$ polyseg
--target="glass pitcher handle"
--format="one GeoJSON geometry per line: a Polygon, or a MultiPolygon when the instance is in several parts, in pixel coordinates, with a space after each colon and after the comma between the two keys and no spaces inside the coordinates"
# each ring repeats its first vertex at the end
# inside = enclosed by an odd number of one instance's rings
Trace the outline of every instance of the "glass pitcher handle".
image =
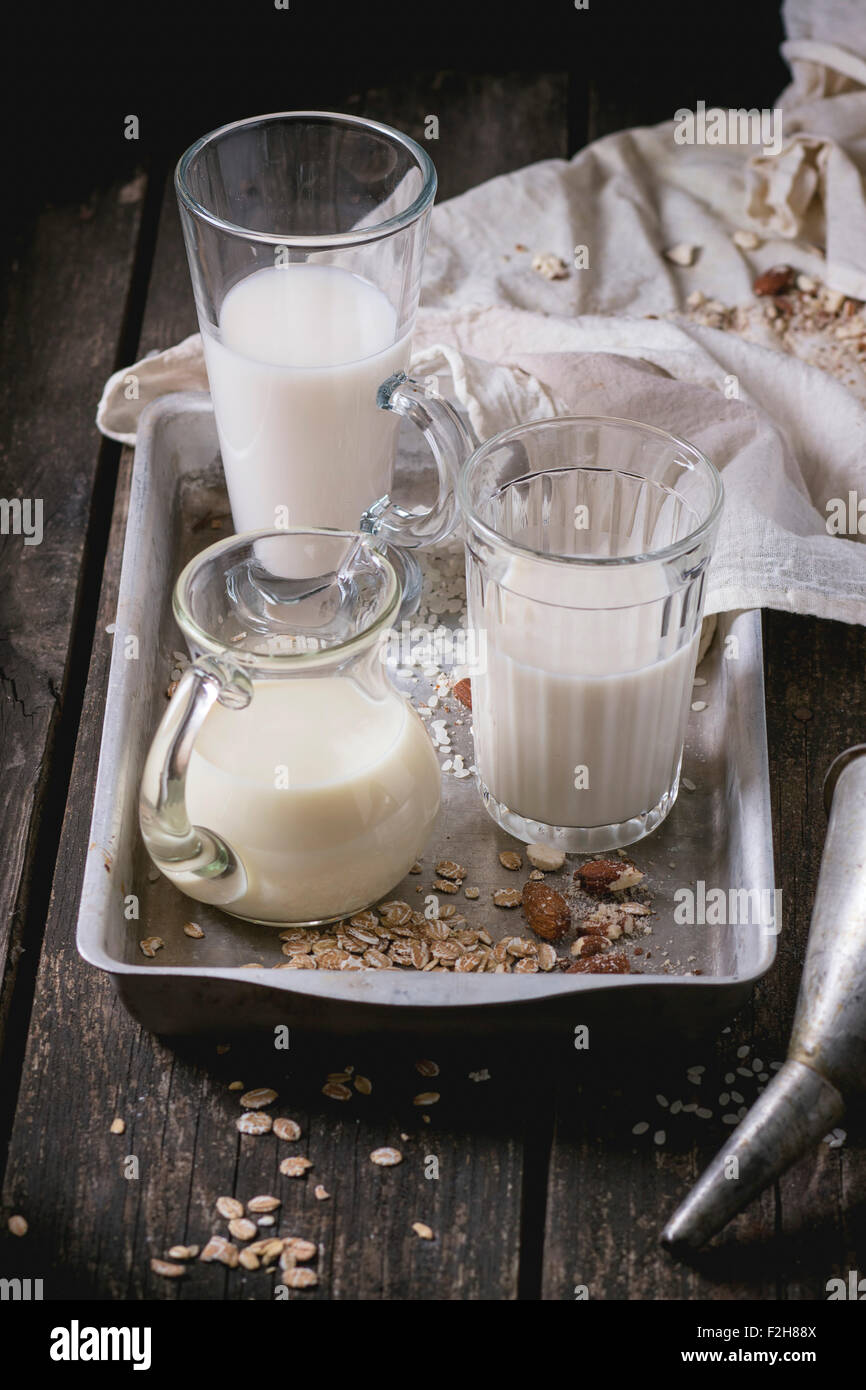
{"type": "Polygon", "coordinates": [[[139,799],[139,822],[145,845],[156,866],[182,890],[199,901],[226,905],[238,899],[246,889],[245,867],[230,846],[212,831],[190,824],[186,803],[186,778],[194,741],[210,709],[216,701],[233,708],[244,708],[252,697],[252,686],[247,677],[236,669],[229,669],[213,658],[201,658],[185,671],[159,726],[146,759],[139,799]]]}
{"type": "Polygon", "coordinates": [[[421,430],[433,454],[438,476],[437,498],[430,510],[422,514],[411,512],[386,497],[373,504],[361,518],[361,530],[371,533],[381,540],[408,549],[434,544],[454,530],[457,518],[457,504],[454,488],[458,471],[475,447],[475,443],[456,410],[450,403],[431,393],[426,385],[401,373],[394,375],[382,384],[377,394],[377,406],[408,418],[421,430]]]}

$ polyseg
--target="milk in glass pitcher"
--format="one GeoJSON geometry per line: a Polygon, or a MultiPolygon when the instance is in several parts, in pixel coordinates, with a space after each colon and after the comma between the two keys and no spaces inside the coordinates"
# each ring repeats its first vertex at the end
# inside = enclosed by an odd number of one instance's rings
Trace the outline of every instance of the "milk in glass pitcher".
{"type": "Polygon", "coordinates": [[[174,591],[174,612],[193,657],[158,728],[146,762],[140,796],[140,823],[145,844],[156,866],[187,895],[248,920],[275,925],[334,921],[376,902],[402,879],[425,846],[440,804],[440,772],[434,750],[419,716],[388,679],[383,652],[401,601],[400,585],[387,558],[361,533],[309,529],[252,533],[222,540],[195,558],[180,575],[174,591]]]}

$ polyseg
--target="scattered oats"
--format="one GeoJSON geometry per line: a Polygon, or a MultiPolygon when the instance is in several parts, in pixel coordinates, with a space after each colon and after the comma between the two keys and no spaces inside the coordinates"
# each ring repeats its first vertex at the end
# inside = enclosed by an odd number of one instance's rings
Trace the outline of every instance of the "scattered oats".
{"type": "Polygon", "coordinates": [[[220,1262],[232,1268],[238,1264],[238,1251],[236,1247],[224,1238],[220,1236],[212,1236],[201,1252],[199,1258],[201,1262],[220,1262]]]}
{"type": "Polygon", "coordinates": [[[741,1093],[733,1089],[730,1093],[731,1097],[738,1105],[744,1103],[744,1098],[741,1093]]]}
{"type": "Polygon", "coordinates": [[[681,779],[681,785],[686,791],[693,792],[696,788],[696,784],[688,778],[683,776],[681,779]]]}
{"type": "Polygon", "coordinates": [[[704,305],[706,297],[701,290],[697,289],[689,293],[685,302],[688,309],[697,309],[704,305]]]}
{"type": "Polygon", "coordinates": [[[543,881],[544,877],[544,873],[537,869],[533,869],[528,877],[532,881],[543,881]]]}
{"type": "Polygon", "coordinates": [[[295,1120],[283,1117],[280,1117],[273,1120],[273,1131],[279,1139],[292,1142],[298,1140],[301,1136],[302,1131],[300,1126],[295,1120]]]}
{"type": "Polygon", "coordinates": [[[328,1081],[322,1088],[322,1094],[329,1098],[344,1102],[350,1100],[352,1095],[351,1091],[346,1085],[341,1082],[332,1082],[328,1081]]]}
{"type": "Polygon", "coordinates": [[[490,1074],[487,1068],[471,1072],[468,1074],[470,1079],[474,1082],[482,1082],[490,1079],[490,1074]]]}
{"type": "Polygon", "coordinates": [[[230,1051],[231,1045],[226,1043],[216,1044],[216,1051],[217,1055],[224,1055],[230,1051]]]}
{"type": "Polygon", "coordinates": [[[196,923],[188,922],[183,925],[183,930],[184,934],[193,939],[201,939],[205,937],[204,930],[196,923]]]}
{"type": "Polygon", "coordinates": [[[281,1275],[281,1282],[289,1288],[306,1289],[318,1285],[318,1277],[314,1271],[308,1268],[289,1268],[281,1275]]]}
{"type": "Polygon", "coordinates": [[[683,1108],[683,1104],[681,1100],[677,1098],[670,1106],[670,1111],[671,1115],[677,1115],[683,1108]]]}
{"type": "Polygon", "coordinates": [[[520,890],[508,890],[502,889],[493,892],[493,901],[496,907],[511,909],[519,907],[522,901],[522,894],[520,890]]]}
{"type": "Polygon", "coordinates": [[[753,1072],[758,1073],[764,1070],[764,1064],[762,1060],[756,1057],[752,1062],[752,1068],[753,1072]]]}
{"type": "Polygon", "coordinates": [[[260,1261],[258,1256],[247,1247],[239,1252],[239,1264],[246,1269],[251,1270],[257,1270],[260,1266],[260,1261]]]}
{"type": "Polygon", "coordinates": [[[750,1069],[743,1067],[737,1067],[737,1074],[749,1080],[753,1079],[753,1074],[750,1069]]]}
{"type": "Polygon", "coordinates": [[[480,895],[480,889],[477,887],[468,887],[464,889],[465,897],[471,900],[477,899],[480,895]]]}
{"type": "Polygon", "coordinates": [[[279,1166],[280,1172],[286,1176],[291,1177],[303,1177],[307,1171],[313,1166],[312,1160],[302,1156],[291,1156],[282,1160],[279,1166]]]}
{"type": "Polygon", "coordinates": [[[706,710],[707,706],[707,702],[698,700],[691,703],[691,708],[693,712],[700,712],[706,710]]]}
{"type": "Polygon", "coordinates": [[[844,1129],[836,1127],[823,1139],[829,1148],[838,1148],[843,1145],[847,1137],[847,1133],[844,1129]]]}
{"type": "Polygon", "coordinates": [[[273,1103],[278,1097],[278,1093],[272,1089],[264,1088],[257,1088],[243,1094],[240,1099],[241,1105],[250,1110],[260,1109],[273,1103]]]}
{"type": "Polygon", "coordinates": [[[731,1097],[728,1092],[724,1092],[719,1095],[718,1100],[719,1105],[723,1108],[729,1104],[731,1097]]]}
{"type": "Polygon", "coordinates": [[[514,851],[506,850],[499,853],[499,861],[504,868],[510,871],[517,871],[522,868],[522,859],[520,855],[514,851]]]}
{"type": "Polygon", "coordinates": [[[769,1081],[769,1074],[766,1072],[761,1072],[758,1077],[758,1080],[765,1083],[769,1081]]]}
{"type": "Polygon", "coordinates": [[[703,1107],[698,1107],[695,1112],[697,1117],[703,1119],[708,1119],[712,1117],[712,1112],[709,1108],[703,1107]]]}
{"type": "Polygon", "coordinates": [[[660,1106],[666,1109],[669,1105],[668,1099],[662,1094],[657,1094],[655,1098],[659,1106],[660,1106]]]}
{"type": "Polygon", "coordinates": [[[434,1077],[440,1074],[440,1069],[438,1064],[433,1061],[424,1059],[416,1062],[415,1067],[416,1071],[421,1075],[427,1077],[434,1077]]]}
{"type": "Polygon", "coordinates": [[[268,1228],[275,1225],[275,1216],[268,1214],[258,1217],[257,1224],[260,1228],[268,1228]]]}
{"type": "Polygon", "coordinates": [[[418,1093],[413,1099],[414,1106],[430,1106],[437,1103],[440,1098],[440,1093],[433,1091],[418,1093]]]}
{"type": "Polygon", "coordinates": [[[247,1247],[249,1252],[259,1257],[266,1266],[272,1263],[280,1256],[283,1249],[283,1241],[272,1236],[260,1240],[247,1247]]]}
{"type": "Polygon", "coordinates": [[[431,1240],[435,1237],[432,1228],[425,1223],[418,1221],[412,1223],[412,1228],[418,1237],[425,1240],[431,1240]]]}
{"type": "Polygon", "coordinates": [[[541,942],[538,947],[537,963],[539,967],[544,973],[554,969],[557,959],[556,951],[550,943],[546,942],[541,942]]]}
{"type": "Polygon", "coordinates": [[[314,1190],[314,1195],[317,1201],[321,1201],[329,1199],[330,1195],[322,1184],[318,1184],[314,1190]]]}
{"type": "Polygon", "coordinates": [[[725,1084],[730,1085],[735,1081],[735,1074],[731,1072],[726,1073],[724,1078],[725,1084]]]}
{"type": "Polygon", "coordinates": [[[241,1115],[237,1122],[237,1130],[244,1134],[259,1135],[269,1132],[272,1127],[272,1118],[264,1112],[249,1111],[241,1115]]]}
{"type": "Polygon", "coordinates": [[[372,1091],[372,1084],[369,1079],[361,1075],[357,1075],[354,1079],[354,1086],[357,1091],[364,1095],[370,1095],[372,1091]]]}
{"type": "Polygon", "coordinates": [[[126,1122],[122,1118],[118,1117],[113,1119],[110,1126],[110,1132],[113,1134],[124,1134],[126,1127],[126,1122]]]}
{"type": "Polygon", "coordinates": [[[736,1054],[738,1058],[745,1058],[748,1054],[750,1050],[750,1046],[744,1044],[737,1049],[737,1054],[736,1054]]]}
{"type": "Polygon", "coordinates": [[[414,875],[419,875],[423,872],[423,868],[420,862],[416,861],[409,870],[409,874],[414,875]]]}
{"type": "Polygon", "coordinates": [[[686,243],[678,243],[664,251],[664,255],[667,260],[681,267],[689,267],[693,265],[698,248],[694,245],[686,243]]]}
{"type": "Polygon", "coordinates": [[[459,883],[444,879],[433,879],[433,888],[440,892],[448,894],[456,894],[459,890],[459,883]]]}
{"type": "Polygon", "coordinates": [[[683,1113],[693,1113],[697,1111],[698,1107],[697,1102],[691,1102],[684,1105],[683,1108],[683,1113]]]}
{"type": "Polygon", "coordinates": [[[281,1199],[271,1195],[260,1195],[254,1197],[247,1202],[247,1211],[254,1213],[268,1213],[273,1211],[281,1205],[281,1199]]]}
{"type": "Polygon", "coordinates": [[[9,1218],[7,1224],[9,1232],[16,1237],[22,1237],[27,1234],[28,1228],[28,1222],[21,1214],[15,1214],[9,1218]]]}
{"type": "Polygon", "coordinates": [[[727,1114],[722,1116],[722,1123],[729,1125],[737,1125],[739,1121],[737,1114],[727,1114]]]}
{"type": "Polygon", "coordinates": [[[281,1256],[281,1268],[289,1268],[294,1261],[306,1262],[314,1258],[317,1253],[317,1248],[314,1242],[298,1237],[288,1237],[284,1242],[283,1256],[287,1257],[284,1263],[281,1256]]]}
{"type": "Polygon", "coordinates": [[[778,1061],[774,1061],[769,1064],[771,1071],[776,1071],[781,1070],[785,1063],[778,1061]]]}
{"type": "Polygon", "coordinates": [[[467,871],[464,867],[452,860],[442,859],[435,864],[435,871],[438,876],[443,879],[456,880],[462,881],[466,877],[467,871]]]}
{"type": "Polygon", "coordinates": [[[649,1130],[649,1126],[648,1122],[642,1121],[634,1125],[632,1132],[633,1135],[638,1136],[645,1133],[649,1130]]]}
{"type": "Polygon", "coordinates": [[[239,1080],[229,1083],[228,1088],[229,1091],[236,1091],[244,1089],[244,1083],[239,1080]]]}
{"type": "Polygon", "coordinates": [[[142,954],[149,958],[153,958],[156,954],[158,950],[163,948],[165,944],[164,940],[158,936],[150,936],[140,941],[139,944],[142,954]]]}
{"type": "Polygon", "coordinates": [[[394,1148],[385,1146],[378,1148],[371,1152],[370,1157],[371,1161],[378,1166],[394,1166],[402,1162],[402,1153],[398,1150],[394,1148]]]}
{"type": "Polygon", "coordinates": [[[221,1216],[228,1220],[242,1217],[244,1213],[244,1204],[232,1197],[224,1196],[218,1198],[215,1205],[217,1210],[221,1216]]]}
{"type": "Polygon", "coordinates": [[[228,1226],[229,1232],[235,1239],[243,1241],[250,1241],[257,1233],[257,1229],[254,1222],[246,1218],[239,1218],[229,1221],[228,1226]]]}
{"type": "Polygon", "coordinates": [[[186,1267],[180,1264],[172,1263],[156,1258],[151,1258],[150,1265],[152,1271],[159,1276],[167,1278],[176,1278],[181,1277],[186,1274],[186,1267]]]}
{"type": "Polygon", "coordinates": [[[174,1245],[168,1250],[167,1255],[170,1260],[185,1260],[194,1259],[199,1253],[199,1245],[174,1245]]]}
{"type": "Polygon", "coordinates": [[[659,1146],[663,1145],[666,1140],[666,1134],[664,1130],[659,1130],[654,1133],[653,1139],[655,1144],[659,1146]]]}
{"type": "Polygon", "coordinates": [[[818,288],[818,282],[811,277],[803,273],[797,275],[795,283],[797,288],[804,293],[810,294],[815,292],[818,288]]]}

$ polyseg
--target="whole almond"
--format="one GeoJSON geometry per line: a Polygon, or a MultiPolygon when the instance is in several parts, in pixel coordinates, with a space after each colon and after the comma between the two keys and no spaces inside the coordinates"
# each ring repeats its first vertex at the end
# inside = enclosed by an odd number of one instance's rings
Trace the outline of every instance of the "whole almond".
{"type": "Polygon", "coordinates": [[[764,272],[755,279],[753,289],[756,296],[776,295],[789,289],[793,286],[795,279],[795,271],[789,265],[777,265],[764,272]]]}
{"type": "Polygon", "coordinates": [[[571,914],[565,898],[546,883],[529,880],[524,886],[522,896],[523,911],[527,921],[533,932],[547,941],[556,941],[562,938],[570,926],[571,914]]]}

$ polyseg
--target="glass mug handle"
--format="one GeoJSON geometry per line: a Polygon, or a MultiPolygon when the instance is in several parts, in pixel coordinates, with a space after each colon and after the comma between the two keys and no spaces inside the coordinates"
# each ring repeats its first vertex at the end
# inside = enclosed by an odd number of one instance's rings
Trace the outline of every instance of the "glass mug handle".
{"type": "Polygon", "coordinates": [[[156,867],[183,891],[199,901],[221,905],[236,901],[246,890],[246,870],[234,850],[214,832],[191,824],[186,805],[186,779],[194,741],[211,707],[217,701],[230,708],[244,708],[252,697],[252,684],[244,674],[211,658],[201,658],[185,671],[156,732],[145,763],[139,799],[139,822],[144,843],[156,867]]]}
{"type": "Polygon", "coordinates": [[[361,519],[360,529],[405,549],[434,544],[449,534],[456,524],[457,504],[454,487],[459,469],[475,448],[475,443],[456,410],[450,403],[430,392],[425,384],[400,372],[392,376],[381,385],[377,394],[377,406],[408,418],[421,430],[433,454],[438,476],[437,498],[430,510],[421,514],[412,513],[386,496],[369,507],[361,519]]]}

